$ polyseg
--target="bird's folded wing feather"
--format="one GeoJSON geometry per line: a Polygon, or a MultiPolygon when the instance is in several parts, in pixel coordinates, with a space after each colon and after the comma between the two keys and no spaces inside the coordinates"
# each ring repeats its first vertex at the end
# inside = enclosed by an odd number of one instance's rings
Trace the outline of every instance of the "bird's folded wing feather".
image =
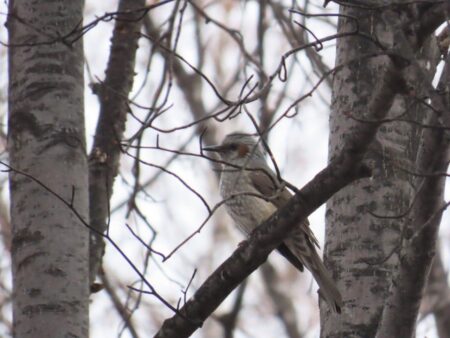
{"type": "Polygon", "coordinates": [[[277,251],[293,265],[299,270],[303,272],[304,270],[303,264],[287,246],[287,245],[283,243],[278,246],[277,251]]]}
{"type": "MultiPolygon", "coordinates": [[[[288,202],[292,195],[286,187],[284,187],[279,183],[277,178],[269,171],[271,169],[262,169],[260,170],[249,170],[249,176],[253,185],[256,189],[261,195],[266,197],[268,201],[275,205],[277,208],[281,208],[288,202]]],[[[308,240],[314,245],[320,247],[317,239],[314,234],[309,227],[309,223],[307,218],[304,223],[300,225],[308,240]]],[[[283,253],[283,256],[287,257],[283,253]]]]}

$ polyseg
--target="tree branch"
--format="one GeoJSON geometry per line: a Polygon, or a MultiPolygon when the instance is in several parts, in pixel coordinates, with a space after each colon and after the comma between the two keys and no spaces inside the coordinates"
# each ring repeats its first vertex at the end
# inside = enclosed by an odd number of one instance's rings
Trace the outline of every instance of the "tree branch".
{"type": "MultiPolygon", "coordinates": [[[[270,252],[278,246],[295,226],[303,221],[315,210],[329,199],[333,194],[354,181],[361,178],[370,176],[370,171],[361,161],[369,145],[374,138],[378,128],[378,124],[363,124],[347,141],[341,153],[322,171],[302,189],[295,194],[284,208],[280,209],[267,220],[257,227],[248,240],[237,249],[203,284],[194,295],[180,310],[178,314],[166,320],[160,330],[154,337],[161,338],[171,337],[178,338],[190,336],[222,302],[229,295],[233,289],[265,261],[270,252]]],[[[405,87],[403,79],[399,70],[401,66],[397,66],[390,60],[367,108],[370,117],[382,119],[390,109],[396,94],[403,91],[405,87]]]]}
{"type": "Polygon", "coordinates": [[[298,224],[302,222],[315,210],[336,192],[350,183],[362,177],[368,177],[370,172],[367,167],[355,163],[352,156],[345,154],[327,167],[293,197],[285,207],[281,209],[260,225],[242,245],[208,278],[189,301],[180,309],[179,313],[164,322],[162,327],[155,337],[162,338],[174,337],[178,338],[190,336],[196,329],[201,327],[205,320],[238,285],[264,262],[269,254],[281,243],[289,232],[298,224]]]}
{"type": "MultiPolygon", "coordinates": [[[[100,101],[100,113],[95,135],[94,144],[89,157],[89,177],[90,223],[99,233],[103,233],[107,227],[107,220],[109,216],[109,201],[111,197],[114,179],[117,175],[120,155],[120,142],[124,133],[126,117],[128,110],[128,96],[133,84],[135,58],[142,21],[142,13],[136,10],[145,7],[145,0],[121,0],[118,9],[119,13],[116,20],[105,80],[102,84],[95,87],[100,101]]],[[[94,281],[100,265],[104,251],[104,242],[101,236],[91,232],[90,241],[90,283],[94,281]]]]}

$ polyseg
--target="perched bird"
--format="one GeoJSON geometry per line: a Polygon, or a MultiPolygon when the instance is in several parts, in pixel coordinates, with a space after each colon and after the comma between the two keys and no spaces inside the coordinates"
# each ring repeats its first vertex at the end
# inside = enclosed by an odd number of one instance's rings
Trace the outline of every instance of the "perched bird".
{"type": "MultiPolygon", "coordinates": [[[[226,136],[221,145],[202,148],[206,151],[215,152],[219,155],[222,162],[222,168],[220,172],[220,191],[225,203],[227,211],[240,230],[249,235],[257,226],[270,217],[273,213],[286,204],[292,195],[278,179],[267,163],[265,157],[265,151],[261,144],[255,138],[248,134],[238,133],[233,133],[226,136]]],[[[334,311],[340,313],[342,305],[342,298],[340,293],[325,267],[315,248],[318,244],[317,240],[309,227],[307,219],[304,223],[298,225],[277,249],[290,262],[299,270],[303,272],[303,266],[307,267],[313,275],[320,288],[319,293],[326,301],[334,311]]]]}

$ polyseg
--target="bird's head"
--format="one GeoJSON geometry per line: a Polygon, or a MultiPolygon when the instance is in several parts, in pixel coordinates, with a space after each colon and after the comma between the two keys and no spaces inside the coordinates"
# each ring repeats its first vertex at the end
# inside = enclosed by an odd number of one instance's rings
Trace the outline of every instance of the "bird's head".
{"type": "Polygon", "coordinates": [[[264,156],[265,152],[259,141],[252,135],[243,133],[232,133],[227,135],[220,145],[204,147],[203,150],[217,153],[223,161],[239,165],[249,161],[252,167],[252,161],[264,161],[264,156]]]}

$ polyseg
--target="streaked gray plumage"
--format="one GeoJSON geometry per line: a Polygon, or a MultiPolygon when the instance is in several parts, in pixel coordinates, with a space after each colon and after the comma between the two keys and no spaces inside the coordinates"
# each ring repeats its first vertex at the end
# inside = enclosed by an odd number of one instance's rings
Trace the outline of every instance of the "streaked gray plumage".
{"type": "MultiPolygon", "coordinates": [[[[220,177],[220,190],[226,206],[227,211],[239,228],[248,236],[253,229],[267,219],[278,209],[286,204],[292,195],[279,181],[266,162],[264,148],[251,135],[240,133],[234,133],[227,136],[220,146],[206,147],[204,150],[218,152],[222,161],[230,165],[223,164],[220,177]]],[[[320,288],[320,294],[335,312],[340,312],[342,305],[342,297],[322,262],[315,248],[318,244],[317,240],[309,227],[308,220],[295,228],[289,237],[279,246],[278,251],[302,272],[304,264],[313,275],[320,288]]]]}

